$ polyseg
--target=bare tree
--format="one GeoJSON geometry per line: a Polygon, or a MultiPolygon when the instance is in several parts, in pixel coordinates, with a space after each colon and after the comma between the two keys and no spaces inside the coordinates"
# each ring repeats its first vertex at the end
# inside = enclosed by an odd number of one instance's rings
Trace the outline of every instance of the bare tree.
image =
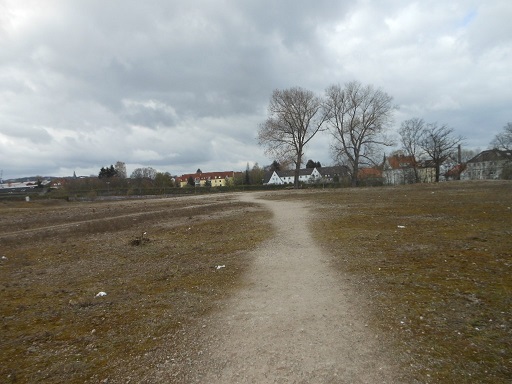
{"type": "Polygon", "coordinates": [[[512,150],[512,122],[508,122],[506,126],[503,127],[503,132],[497,134],[495,137],[491,142],[491,146],[494,148],[502,150],[512,150]]]}
{"type": "Polygon", "coordinates": [[[117,173],[117,177],[125,179],[126,178],[127,178],[126,164],[125,163],[121,161],[117,161],[114,167],[117,173]]]}
{"type": "Polygon", "coordinates": [[[460,136],[453,136],[454,129],[450,128],[445,125],[439,126],[435,123],[429,123],[423,131],[419,144],[423,151],[427,154],[434,164],[435,168],[435,181],[438,182],[440,175],[440,168],[443,162],[451,156],[453,151],[464,139],[460,136]]]}
{"type": "Polygon", "coordinates": [[[167,190],[175,186],[174,181],[174,180],[169,172],[161,173],[163,172],[156,172],[154,180],[154,183],[155,187],[160,188],[160,190],[163,194],[167,190]]]}
{"type": "Polygon", "coordinates": [[[147,179],[154,180],[157,174],[156,170],[151,167],[145,167],[143,168],[138,168],[133,171],[130,177],[130,178],[135,179],[147,179]]]}
{"type": "Polygon", "coordinates": [[[402,122],[401,127],[398,132],[400,136],[401,145],[405,155],[414,158],[413,166],[414,174],[414,178],[416,183],[420,181],[420,179],[417,167],[417,161],[420,157],[421,153],[420,141],[425,128],[425,124],[423,119],[417,118],[413,118],[402,122]]]}
{"type": "Polygon", "coordinates": [[[392,114],[395,108],[392,104],[392,97],[381,90],[369,85],[363,86],[360,82],[354,82],[347,83],[343,89],[338,85],[333,85],[326,90],[326,109],[328,113],[328,126],[334,138],[332,149],[336,158],[347,165],[350,171],[351,181],[352,186],[357,186],[359,166],[364,165],[375,165],[378,156],[377,149],[381,146],[390,146],[394,143],[384,135],[392,119],[392,114]]]}
{"type": "Polygon", "coordinates": [[[304,148],[318,132],[322,128],[325,118],[321,99],[308,90],[297,87],[284,90],[275,90],[272,94],[268,108],[269,116],[265,122],[260,125],[258,136],[259,144],[266,147],[265,153],[283,163],[291,160],[295,166],[295,174],[294,187],[298,189],[299,181],[300,167],[303,161],[304,148]]]}
{"type": "Polygon", "coordinates": [[[480,148],[472,149],[463,149],[465,148],[461,149],[461,163],[466,163],[477,155],[482,152],[480,148]]]}

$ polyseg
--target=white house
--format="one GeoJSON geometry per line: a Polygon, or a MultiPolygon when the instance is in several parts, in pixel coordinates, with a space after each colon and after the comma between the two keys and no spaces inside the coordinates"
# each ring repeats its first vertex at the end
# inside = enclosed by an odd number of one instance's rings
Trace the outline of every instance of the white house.
{"type": "MultiPolygon", "coordinates": [[[[328,183],[338,181],[347,176],[347,171],[345,167],[317,167],[313,168],[308,168],[300,169],[299,176],[299,183],[310,184],[318,182],[326,182],[328,183]]],[[[285,171],[271,171],[266,174],[264,180],[264,185],[273,185],[294,184],[295,178],[295,170],[287,170],[285,171]]]]}
{"type": "Polygon", "coordinates": [[[394,185],[414,183],[416,181],[417,165],[415,158],[412,156],[406,156],[402,154],[396,154],[391,156],[386,157],[383,164],[383,176],[385,184],[394,185]]]}
{"type": "Polygon", "coordinates": [[[469,160],[466,165],[466,169],[461,174],[461,180],[500,179],[505,166],[512,166],[512,151],[506,151],[495,149],[490,150],[486,150],[469,160]]]}

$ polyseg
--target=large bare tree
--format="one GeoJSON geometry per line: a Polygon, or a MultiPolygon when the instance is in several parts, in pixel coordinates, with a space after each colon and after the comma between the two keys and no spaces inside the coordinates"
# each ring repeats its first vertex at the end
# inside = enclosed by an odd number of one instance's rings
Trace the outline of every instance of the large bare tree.
{"type": "Polygon", "coordinates": [[[435,181],[438,182],[440,175],[440,168],[443,162],[450,157],[455,149],[464,139],[462,136],[453,136],[454,129],[444,125],[439,126],[437,123],[429,123],[425,128],[419,142],[420,146],[433,162],[435,167],[435,181]]]}
{"type": "Polygon", "coordinates": [[[328,114],[328,126],[334,138],[332,148],[335,158],[346,164],[350,169],[352,187],[357,185],[359,168],[363,165],[376,165],[377,157],[381,155],[377,150],[382,146],[390,146],[394,143],[386,137],[385,133],[392,120],[392,115],[395,108],[392,104],[392,97],[383,91],[370,85],[364,86],[360,83],[355,81],[346,84],[344,88],[339,85],[333,85],[326,90],[326,98],[325,103],[328,114]]]}
{"type": "Polygon", "coordinates": [[[420,181],[417,164],[417,160],[420,158],[422,150],[420,146],[420,141],[423,134],[425,128],[425,124],[423,119],[417,118],[413,118],[402,122],[401,126],[398,132],[400,136],[400,141],[404,152],[406,156],[410,156],[414,159],[413,166],[414,171],[415,183],[420,181]]]}
{"type": "Polygon", "coordinates": [[[303,161],[304,148],[321,129],[325,120],[325,116],[321,99],[312,92],[299,87],[282,90],[275,90],[272,94],[268,108],[268,119],[260,125],[258,135],[259,144],[266,147],[265,153],[282,162],[292,161],[295,165],[295,174],[294,187],[298,189],[299,181],[300,167],[303,161]]]}
{"type": "Polygon", "coordinates": [[[498,133],[495,137],[491,142],[491,146],[497,149],[504,150],[512,150],[512,122],[508,122],[506,126],[504,126],[503,131],[503,132],[498,133]]]}

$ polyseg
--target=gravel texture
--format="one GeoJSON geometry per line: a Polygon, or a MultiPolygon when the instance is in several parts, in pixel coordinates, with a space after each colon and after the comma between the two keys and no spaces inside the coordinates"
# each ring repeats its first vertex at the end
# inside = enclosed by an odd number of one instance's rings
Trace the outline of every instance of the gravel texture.
{"type": "Polygon", "coordinates": [[[188,365],[187,372],[180,372],[182,382],[219,383],[397,383],[395,374],[398,364],[394,361],[389,346],[383,337],[372,333],[365,322],[365,308],[358,295],[344,281],[344,277],[332,268],[329,257],[319,248],[308,229],[308,208],[305,203],[273,201],[258,198],[263,194],[240,194],[241,201],[260,203],[273,212],[275,235],[256,250],[252,256],[254,261],[245,278],[243,288],[228,300],[220,304],[220,309],[197,324],[197,331],[189,337],[189,341],[200,345],[197,356],[190,356],[184,361],[169,361],[161,366],[152,380],[164,382],[173,378],[173,364],[188,365]]]}

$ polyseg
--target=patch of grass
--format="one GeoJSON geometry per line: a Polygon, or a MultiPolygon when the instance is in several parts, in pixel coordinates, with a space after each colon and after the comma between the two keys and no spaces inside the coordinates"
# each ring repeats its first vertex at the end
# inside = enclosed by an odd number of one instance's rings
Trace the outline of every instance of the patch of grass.
{"type": "MultiPolygon", "coordinates": [[[[0,291],[2,296],[1,317],[2,336],[0,340],[0,382],[44,382],[67,383],[99,382],[108,378],[113,382],[125,382],[129,376],[135,383],[148,368],[145,356],[160,351],[155,357],[181,359],[197,347],[187,344],[186,333],[194,328],[203,315],[215,309],[219,299],[227,297],[240,283],[240,277],[250,262],[246,253],[270,235],[269,214],[250,205],[224,199],[208,205],[199,199],[195,202],[157,201],[146,204],[139,202],[128,208],[125,203],[91,204],[87,213],[79,213],[75,206],[37,207],[31,215],[42,209],[47,222],[72,223],[72,227],[40,228],[42,222],[34,220],[27,230],[38,229],[30,235],[19,233],[10,237],[0,250],[0,291]],[[132,246],[131,241],[145,231],[148,239],[140,246],[132,246]],[[111,217],[102,213],[90,219],[108,205],[111,217]],[[95,297],[99,291],[107,292],[107,296],[95,297]],[[75,221],[91,220],[76,227],[75,221]],[[68,221],[52,218],[66,216],[68,221]],[[221,269],[216,269],[216,265],[226,265],[221,269]]],[[[21,220],[27,213],[25,206],[22,211],[14,209],[10,214],[13,220],[21,220]]]]}
{"type": "Polygon", "coordinates": [[[512,185],[508,182],[455,182],[435,185],[418,185],[388,188],[345,189],[333,191],[293,194],[285,197],[304,199],[314,202],[317,212],[313,225],[316,238],[333,255],[337,268],[352,275],[352,282],[366,297],[372,312],[371,326],[394,339],[405,363],[404,371],[409,381],[425,382],[508,383],[512,377],[512,185]]]}

